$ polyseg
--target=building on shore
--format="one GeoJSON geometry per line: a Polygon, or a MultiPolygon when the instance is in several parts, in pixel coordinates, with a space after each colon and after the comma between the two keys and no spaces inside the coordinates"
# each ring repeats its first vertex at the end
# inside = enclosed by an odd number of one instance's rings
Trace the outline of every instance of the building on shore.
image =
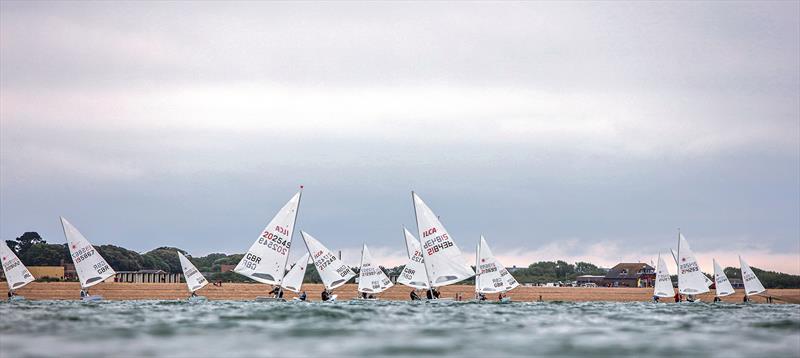
{"type": "Polygon", "coordinates": [[[182,273],[171,273],[160,270],[140,270],[138,271],[117,271],[114,277],[114,282],[127,283],[181,283],[182,273]]]}
{"type": "Polygon", "coordinates": [[[602,286],[613,287],[652,287],[655,279],[655,269],[651,266],[645,263],[619,263],[608,271],[602,281],[602,286]]]}
{"type": "Polygon", "coordinates": [[[605,280],[605,276],[599,275],[582,275],[576,277],[576,282],[578,286],[582,286],[588,284],[595,284],[600,287],[603,283],[604,278],[605,280]]]}

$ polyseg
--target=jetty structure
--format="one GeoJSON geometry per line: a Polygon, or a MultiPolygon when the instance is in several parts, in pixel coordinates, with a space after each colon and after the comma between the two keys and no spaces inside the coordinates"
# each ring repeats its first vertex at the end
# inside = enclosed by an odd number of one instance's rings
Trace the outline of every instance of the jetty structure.
{"type": "Polygon", "coordinates": [[[414,206],[417,228],[421,242],[423,260],[427,281],[429,287],[428,296],[433,301],[437,301],[434,288],[457,283],[476,275],[473,270],[463,259],[461,251],[438,217],[418,195],[412,191],[412,201],[414,206]]]}
{"type": "Polygon", "coordinates": [[[264,301],[282,300],[281,284],[286,273],[289,257],[291,244],[302,194],[302,185],[301,188],[277,213],[267,225],[242,258],[233,271],[260,283],[267,284],[279,289],[279,293],[275,297],[259,296],[255,300],[264,301]]]}
{"type": "Polygon", "coordinates": [[[0,245],[0,258],[2,262],[2,266],[8,286],[8,301],[15,301],[24,300],[24,297],[16,294],[15,290],[19,289],[36,279],[34,277],[13,251],[9,248],[5,242],[1,242],[0,245]]]}
{"type": "Polygon", "coordinates": [[[108,278],[115,275],[115,271],[95,249],[89,241],[69,222],[63,216],[60,219],[71,257],[77,273],[81,286],[80,296],[83,301],[98,301],[103,299],[98,295],[90,295],[88,289],[93,286],[102,282],[108,278]]]}

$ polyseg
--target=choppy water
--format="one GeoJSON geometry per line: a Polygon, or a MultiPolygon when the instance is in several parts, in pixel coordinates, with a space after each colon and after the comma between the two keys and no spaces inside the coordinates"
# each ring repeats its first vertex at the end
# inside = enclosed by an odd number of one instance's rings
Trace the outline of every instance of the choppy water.
{"type": "Polygon", "coordinates": [[[398,302],[276,303],[217,301],[195,304],[173,301],[113,301],[90,304],[74,301],[0,302],[0,353],[1,357],[76,356],[86,357],[133,356],[249,357],[256,356],[549,356],[706,356],[729,357],[743,356],[800,357],[800,305],[669,304],[592,302],[588,303],[516,303],[505,305],[466,303],[438,304],[398,302]]]}

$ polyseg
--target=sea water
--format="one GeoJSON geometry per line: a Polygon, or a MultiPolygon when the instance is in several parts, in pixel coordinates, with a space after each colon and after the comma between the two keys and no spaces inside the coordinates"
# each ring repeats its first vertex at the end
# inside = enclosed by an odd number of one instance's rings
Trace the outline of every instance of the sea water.
{"type": "Polygon", "coordinates": [[[277,303],[222,301],[191,303],[183,301],[111,301],[96,303],[73,301],[0,302],[0,357],[129,357],[152,356],[177,357],[330,356],[449,356],[453,357],[492,356],[627,356],[800,357],[800,305],[629,303],[592,302],[580,303],[555,302],[506,304],[397,302],[277,303]]]}

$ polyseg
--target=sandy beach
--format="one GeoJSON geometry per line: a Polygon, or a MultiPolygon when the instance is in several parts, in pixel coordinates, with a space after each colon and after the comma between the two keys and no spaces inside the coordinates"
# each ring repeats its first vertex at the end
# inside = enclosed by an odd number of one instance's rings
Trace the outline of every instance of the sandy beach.
{"type": "MultiPolygon", "coordinates": [[[[618,302],[637,301],[650,301],[653,292],[651,288],[602,288],[544,287],[519,287],[508,294],[514,301],[536,301],[541,297],[545,301],[614,301],[618,302]]],[[[123,283],[102,283],[91,288],[91,293],[101,295],[108,300],[165,300],[186,298],[188,294],[185,284],[145,284],[123,283]]],[[[212,300],[252,300],[259,296],[266,296],[271,286],[266,285],[242,283],[224,283],[221,287],[210,284],[198,291],[199,295],[205,296],[212,300]]],[[[31,300],[70,300],[79,298],[79,284],[75,282],[53,282],[45,283],[33,282],[17,292],[21,295],[31,300]]],[[[776,298],[775,303],[800,303],[800,289],[771,289],[766,292],[776,298]]],[[[411,289],[404,286],[396,285],[378,296],[380,299],[395,300],[408,300],[411,289]]],[[[456,293],[461,293],[466,300],[472,298],[474,287],[467,285],[451,285],[441,289],[442,297],[455,297],[456,293]]],[[[340,299],[351,299],[357,296],[357,284],[347,284],[335,290],[340,299]]],[[[316,301],[320,299],[322,284],[305,284],[303,288],[310,299],[316,301]]],[[[736,294],[722,298],[727,302],[741,302],[743,295],[742,290],[737,290],[736,294]]],[[[699,296],[704,301],[709,302],[713,300],[713,291],[699,296]]],[[[767,298],[755,297],[752,302],[765,303],[767,298]]],[[[286,291],[286,298],[296,297],[295,293],[286,291]]],[[[496,295],[488,295],[489,300],[496,300],[496,295]]],[[[670,303],[673,299],[661,299],[670,303]]]]}

